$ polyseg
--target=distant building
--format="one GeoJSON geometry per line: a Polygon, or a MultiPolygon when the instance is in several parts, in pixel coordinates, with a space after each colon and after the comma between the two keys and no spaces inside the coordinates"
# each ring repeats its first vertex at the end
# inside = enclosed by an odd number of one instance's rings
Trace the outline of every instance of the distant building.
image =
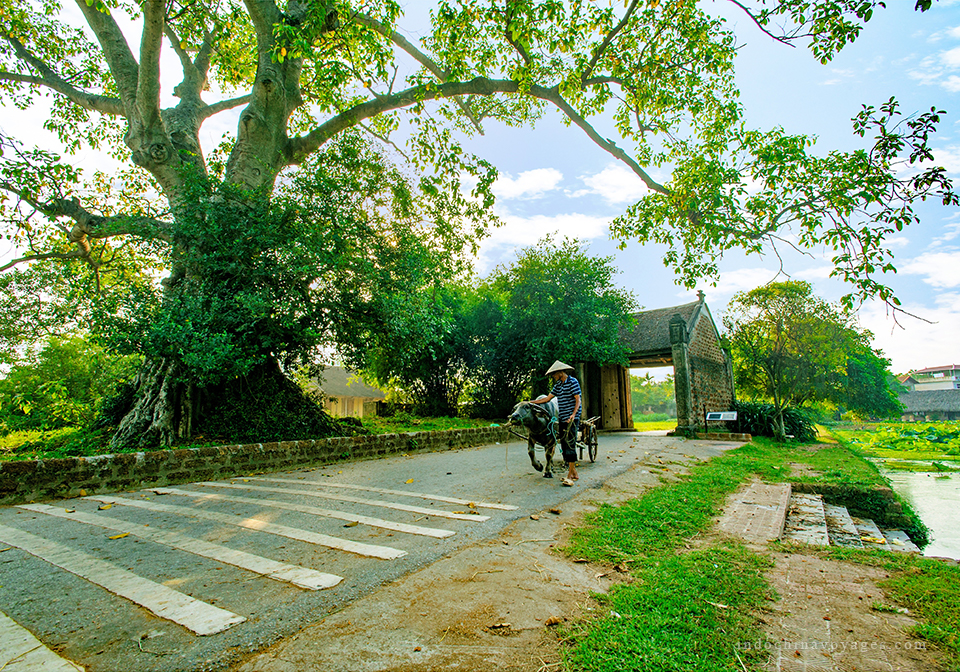
{"type": "Polygon", "coordinates": [[[933,367],[912,371],[908,374],[899,378],[900,382],[911,390],[916,392],[925,391],[960,389],[960,365],[950,365],[933,367]]]}
{"type": "Polygon", "coordinates": [[[904,408],[901,419],[908,422],[925,421],[952,420],[960,419],[960,389],[927,389],[901,393],[899,399],[904,408]]]}
{"type": "Polygon", "coordinates": [[[335,417],[360,417],[376,415],[377,402],[383,402],[386,396],[382,391],[365,383],[356,372],[339,366],[328,366],[323,369],[320,380],[311,381],[323,399],[323,405],[326,412],[335,417]]]}

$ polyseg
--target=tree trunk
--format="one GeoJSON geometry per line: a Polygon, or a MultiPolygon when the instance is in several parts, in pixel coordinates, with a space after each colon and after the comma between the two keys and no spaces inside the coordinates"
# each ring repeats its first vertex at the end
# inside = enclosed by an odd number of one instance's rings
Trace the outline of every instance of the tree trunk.
{"type": "Polygon", "coordinates": [[[193,441],[219,441],[233,443],[312,439],[355,433],[359,429],[342,426],[331,417],[295,383],[285,376],[276,361],[266,361],[246,375],[224,383],[201,388],[178,380],[176,365],[164,361],[152,362],[147,361],[135,379],[136,390],[132,406],[120,423],[110,445],[115,449],[142,448],[175,445],[193,441]]]}
{"type": "Polygon", "coordinates": [[[111,441],[111,448],[119,449],[174,444],[184,436],[184,429],[189,434],[192,423],[192,402],[189,386],[176,380],[174,364],[162,360],[146,362],[138,373],[134,383],[136,389],[133,406],[122,420],[111,441]]]}

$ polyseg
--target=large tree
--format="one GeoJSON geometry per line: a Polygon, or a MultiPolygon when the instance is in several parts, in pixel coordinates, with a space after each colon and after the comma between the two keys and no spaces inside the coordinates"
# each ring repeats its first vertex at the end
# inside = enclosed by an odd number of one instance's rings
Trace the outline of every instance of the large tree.
{"type": "Polygon", "coordinates": [[[886,384],[888,360],[870,346],[871,333],[858,329],[851,313],[816,296],[808,282],[788,281],[773,283],[735,295],[723,320],[733,358],[737,388],[749,397],[772,401],[777,418],[777,431],[783,436],[783,412],[786,407],[824,401],[869,415],[890,415],[900,406],[886,384]]]}
{"type": "MultiPolygon", "coordinates": [[[[726,23],[707,14],[713,3],[694,0],[627,0],[624,6],[586,1],[476,0],[437,3],[426,37],[416,42],[405,37],[399,2],[324,0],[78,0],[69,9],[59,0],[0,0],[0,92],[3,104],[28,109],[53,96],[46,123],[68,154],[86,146],[106,149],[130,168],[117,176],[84,176],[59,154],[2,137],[3,220],[25,254],[3,266],[69,263],[84,264],[94,282],[125,280],[119,268],[140,254],[159,259],[166,275],[160,309],[211,306],[244,281],[245,264],[232,267],[239,276],[202,278],[212,239],[229,235],[258,248],[260,228],[281,233],[292,209],[270,205],[282,178],[343,133],[358,127],[387,142],[397,129],[410,138],[403,154],[425,176],[428,221],[466,228],[462,241],[477,234],[476,206],[489,205],[490,171],[463,153],[455,133],[479,133],[486,119],[529,125],[550,108],[639,175],[650,191],[614,225],[614,236],[669,244],[667,258],[687,284],[716,271],[716,258],[734,245],[756,250],[792,225],[800,246],[833,248],[836,271],[852,284],[850,302],[870,295],[897,302],[876,274],[893,268],[883,237],[914,220],[911,202],[930,196],[957,202],[942,171],[932,166],[927,140],[942,114],[937,110],[904,120],[894,102],[858,114],[853,131],[877,136],[871,150],[811,155],[811,138],[745,127],[732,73],[738,38],[726,23]],[[222,152],[205,153],[199,138],[203,123],[232,109],[240,112],[235,135],[226,139],[222,152]],[[457,179],[467,171],[480,178],[472,200],[459,191],[457,179]],[[595,129],[597,119],[613,120],[620,137],[614,142],[595,129]],[[179,73],[160,72],[165,49],[179,64],[179,73]],[[907,176],[898,169],[906,161],[921,168],[907,176]],[[663,184],[652,177],[659,170],[671,174],[663,184]],[[177,100],[164,108],[165,93],[177,100]]],[[[198,426],[205,407],[191,391],[207,383],[193,377],[177,343],[160,344],[141,333],[131,344],[152,343],[137,405],[118,434],[126,444],[146,440],[174,441],[198,426]]],[[[859,34],[880,0],[729,0],[758,30],[786,43],[805,42],[824,63],[859,34]]],[[[270,371],[283,347],[256,339],[264,346],[244,359],[246,370],[270,371]]],[[[222,333],[225,344],[243,343],[250,321],[237,333],[222,333]]],[[[118,312],[136,318],[138,292],[118,312]]],[[[244,372],[212,384],[238,387],[244,372]]],[[[269,308],[244,303],[255,319],[269,308]]],[[[266,260],[251,270],[263,280],[266,260]]],[[[238,244],[237,254],[257,253],[238,244]]],[[[347,245],[344,255],[364,253],[347,245]]],[[[356,307],[370,295],[360,290],[356,307]]]]}

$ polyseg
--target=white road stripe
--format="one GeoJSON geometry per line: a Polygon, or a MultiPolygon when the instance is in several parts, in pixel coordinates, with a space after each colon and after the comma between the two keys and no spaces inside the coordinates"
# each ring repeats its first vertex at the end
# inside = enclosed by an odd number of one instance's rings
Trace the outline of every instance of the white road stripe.
{"type": "Polygon", "coordinates": [[[390,502],[374,500],[369,500],[340,495],[335,495],[312,491],[283,488],[274,488],[234,483],[212,482],[200,482],[193,485],[227,488],[244,489],[265,492],[313,497],[360,504],[409,512],[435,517],[439,517],[476,522],[489,521],[489,516],[461,513],[456,513],[390,502]]]}
{"type": "Polygon", "coordinates": [[[232,502],[277,508],[364,524],[375,527],[406,533],[437,538],[444,538],[455,535],[453,531],[402,523],[361,515],[326,509],[277,500],[262,498],[258,499],[201,492],[188,491],[177,488],[156,488],[151,491],[161,494],[169,494],[232,502]]]}
{"type": "Polygon", "coordinates": [[[111,563],[80,551],[23,531],[0,525],[0,540],[104,588],[109,591],[144,607],[160,617],[177,623],[200,635],[208,635],[218,633],[246,620],[246,618],[188,596],[161,584],[140,577],[111,563]]]}
{"type": "Polygon", "coordinates": [[[194,508],[171,505],[150,501],[104,496],[89,496],[85,499],[158,511],[202,518],[243,528],[298,540],[313,544],[350,552],[360,555],[385,559],[395,559],[406,555],[405,551],[382,546],[361,543],[268,522],[254,518],[243,518],[239,516],[223,514],[194,508]]]}
{"type": "Polygon", "coordinates": [[[299,566],[287,564],[203,540],[189,537],[176,532],[163,530],[134,523],[82,512],[67,513],[64,509],[42,504],[30,504],[16,507],[90,525],[98,526],[126,533],[170,547],[248,570],[277,580],[289,582],[306,589],[315,590],[333,587],[342,581],[342,577],[299,566]]]}
{"type": "Polygon", "coordinates": [[[31,633],[0,611],[0,671],[9,672],[83,672],[84,668],[61,657],[45,646],[31,633]]]}
{"type": "Polygon", "coordinates": [[[348,489],[373,492],[392,495],[407,496],[468,506],[472,504],[479,508],[486,508],[502,510],[518,510],[518,506],[478,501],[473,501],[440,495],[408,491],[387,489],[349,484],[335,483],[308,480],[261,477],[254,477],[250,480],[306,485],[316,485],[322,487],[348,489]]]}

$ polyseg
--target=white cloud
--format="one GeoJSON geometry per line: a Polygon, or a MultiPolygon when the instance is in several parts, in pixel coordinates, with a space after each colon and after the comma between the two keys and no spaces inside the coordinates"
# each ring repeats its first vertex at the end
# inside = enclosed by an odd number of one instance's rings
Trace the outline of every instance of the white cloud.
{"type": "Polygon", "coordinates": [[[552,168],[542,168],[522,172],[515,180],[507,174],[500,174],[494,183],[492,189],[497,198],[502,199],[540,198],[546,193],[556,189],[563,178],[562,172],[552,168]]]}
{"type": "Polygon", "coordinates": [[[926,253],[904,263],[898,269],[898,273],[923,276],[923,282],[937,288],[951,288],[960,287],[960,250],[926,253]]]}
{"type": "Polygon", "coordinates": [[[912,369],[955,363],[958,357],[956,333],[960,332],[960,293],[946,293],[935,297],[935,307],[918,304],[904,305],[903,309],[909,313],[931,321],[927,322],[904,315],[897,316],[900,327],[896,324],[887,307],[878,301],[863,306],[859,312],[860,324],[874,334],[874,347],[881,349],[891,361],[891,370],[895,373],[904,373],[912,369]]]}
{"type": "Polygon", "coordinates": [[[581,176],[581,180],[587,185],[588,189],[575,192],[572,196],[581,196],[587,194],[598,194],[608,202],[612,204],[635,202],[647,194],[647,187],[637,175],[624,166],[616,164],[611,164],[597,174],[586,176],[581,176]]]}
{"type": "Polygon", "coordinates": [[[610,217],[598,217],[576,213],[569,213],[552,216],[538,215],[531,217],[523,217],[500,213],[500,217],[504,222],[503,226],[493,229],[490,236],[481,242],[477,263],[477,272],[485,273],[512,253],[515,248],[532,246],[548,235],[553,235],[559,240],[565,237],[587,240],[605,235],[611,221],[610,217]]]}
{"type": "MultiPolygon", "coordinates": [[[[737,292],[751,290],[774,281],[783,281],[789,279],[777,271],[769,268],[744,268],[731,271],[723,271],[716,287],[702,287],[711,305],[721,305],[725,303],[737,292]]],[[[694,296],[696,292],[683,292],[683,296],[694,296]]]]}
{"type": "Polygon", "coordinates": [[[949,68],[955,68],[960,67],[960,47],[957,47],[940,53],[940,60],[943,65],[949,68]]]}

